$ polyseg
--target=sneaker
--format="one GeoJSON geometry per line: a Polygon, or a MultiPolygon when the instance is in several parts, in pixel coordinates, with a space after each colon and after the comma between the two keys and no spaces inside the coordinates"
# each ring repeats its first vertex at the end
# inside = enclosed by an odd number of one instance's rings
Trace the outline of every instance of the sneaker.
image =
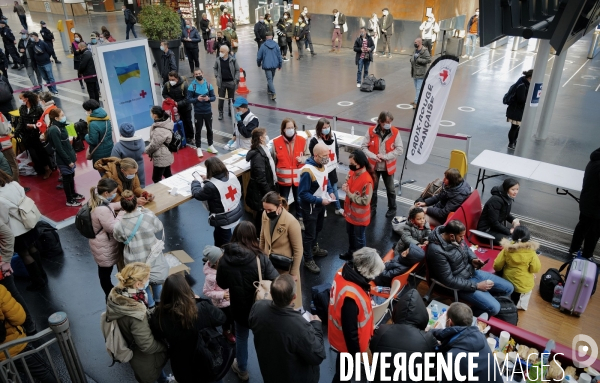
{"type": "Polygon", "coordinates": [[[282,59],[285,63],[286,62],[290,60],[286,57],[282,57],[284,58],[282,59]]]}
{"type": "Polygon", "coordinates": [[[82,206],[82,203],[78,201],[74,200],[70,201],[68,201],[66,202],[66,206],[71,207],[78,207],[82,206]]]}
{"type": "Polygon", "coordinates": [[[74,199],[79,201],[81,200],[85,200],[85,196],[84,196],[80,194],[75,194],[74,197],[74,199]]]}
{"type": "Polygon", "coordinates": [[[275,100],[276,99],[276,95],[274,92],[271,96],[271,100],[275,100]]]}
{"type": "Polygon", "coordinates": [[[508,147],[509,150],[515,150],[516,145],[512,144],[509,144],[508,147]]]}
{"type": "Polygon", "coordinates": [[[335,52],[335,49],[332,49],[328,52],[330,53],[335,52]]]}
{"type": "Polygon", "coordinates": [[[473,56],[469,56],[469,60],[472,60],[473,58],[473,56]]]}
{"type": "Polygon", "coordinates": [[[396,215],[396,210],[395,208],[393,209],[388,209],[388,210],[385,215],[388,218],[392,217],[396,215]]]}
{"type": "Polygon", "coordinates": [[[169,374],[167,377],[167,383],[177,383],[175,377],[174,378],[173,374],[169,374]]]}
{"type": "Polygon", "coordinates": [[[64,189],[64,185],[61,183],[60,183],[56,185],[56,189],[60,190],[64,189]]]}
{"type": "Polygon", "coordinates": [[[301,228],[301,230],[305,230],[305,227],[303,222],[303,218],[299,218],[298,220],[301,228]]]}
{"type": "Polygon", "coordinates": [[[222,120],[223,118],[223,112],[219,112],[218,119],[218,120],[222,120]]]}
{"type": "Polygon", "coordinates": [[[306,48],[306,50],[310,52],[312,50],[310,48],[306,48]]]}
{"type": "Polygon", "coordinates": [[[58,95],[59,94],[58,91],[53,91],[52,94],[54,95],[58,95]]]}
{"type": "Polygon", "coordinates": [[[311,56],[313,56],[317,55],[317,53],[311,52],[311,56]]]}
{"type": "Polygon", "coordinates": [[[19,69],[19,67],[16,63],[15,65],[12,66],[11,69],[16,69],[14,70],[19,69]]]}
{"type": "Polygon", "coordinates": [[[85,85],[81,85],[81,89],[83,90],[87,89],[85,87],[85,85]]]}
{"type": "Polygon", "coordinates": [[[470,57],[466,54],[465,54],[460,57],[465,58],[470,57]]]}
{"type": "Polygon", "coordinates": [[[226,146],[227,150],[231,151],[234,150],[235,141],[231,140],[229,140],[226,146]]]}
{"type": "Polygon", "coordinates": [[[196,150],[197,152],[197,156],[200,158],[204,157],[203,156],[203,152],[201,148],[197,148],[196,150]]]}
{"type": "Polygon", "coordinates": [[[249,373],[246,371],[241,371],[238,366],[237,359],[234,359],[233,363],[231,366],[231,370],[237,375],[240,380],[244,381],[248,381],[249,379],[249,373]]]}
{"type": "Polygon", "coordinates": [[[313,245],[312,251],[314,256],[323,257],[327,256],[328,254],[327,250],[323,249],[321,249],[317,243],[314,247],[313,245]]]}
{"type": "Polygon", "coordinates": [[[232,332],[229,330],[227,331],[225,331],[225,337],[229,343],[235,344],[236,343],[236,339],[232,332]]]}
{"type": "Polygon", "coordinates": [[[215,145],[210,145],[207,150],[208,152],[213,154],[217,154],[219,153],[217,149],[213,146],[215,145]]]}
{"type": "Polygon", "coordinates": [[[324,213],[324,217],[327,217],[327,210],[325,210],[324,213]]]}
{"type": "Polygon", "coordinates": [[[392,58],[392,54],[390,53],[388,56],[388,58],[392,58]]]}
{"type": "Polygon", "coordinates": [[[361,83],[357,83],[356,85],[359,89],[361,87],[361,83]]]}
{"type": "Polygon", "coordinates": [[[344,214],[344,209],[336,209],[335,212],[336,216],[337,215],[343,216],[344,214]]]}
{"type": "MultiPolygon", "coordinates": [[[[316,264],[314,260],[310,260],[310,261],[305,262],[304,266],[308,269],[311,273],[318,274],[320,273],[320,269],[316,264]]],[[[232,368],[233,370],[233,365],[232,368]]]]}

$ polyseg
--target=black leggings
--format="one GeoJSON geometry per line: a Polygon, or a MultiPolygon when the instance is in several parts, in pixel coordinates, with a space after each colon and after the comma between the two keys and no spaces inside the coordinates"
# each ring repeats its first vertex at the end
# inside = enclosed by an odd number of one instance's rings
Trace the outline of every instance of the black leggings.
{"type": "Polygon", "coordinates": [[[70,173],[72,174],[62,174],[63,189],[66,197],[67,202],[73,202],[75,194],[76,194],[74,180],[74,173],[70,173]]]}
{"type": "Polygon", "coordinates": [[[509,132],[508,135],[509,144],[514,145],[516,145],[519,132],[520,126],[515,124],[511,124],[511,127],[509,132]]]}
{"type": "Polygon", "coordinates": [[[220,310],[224,313],[226,317],[226,321],[222,326],[222,328],[223,332],[228,331],[234,332],[234,321],[232,313],[231,308],[229,305],[228,307],[220,308],[220,310]]]}
{"type": "Polygon", "coordinates": [[[154,166],[153,168],[153,172],[152,179],[154,183],[157,183],[161,181],[163,177],[168,178],[172,176],[171,170],[171,166],[163,167],[158,167],[154,166]]]}
{"type": "Polygon", "coordinates": [[[105,294],[106,301],[107,299],[109,294],[113,287],[114,287],[112,283],[111,278],[112,271],[114,266],[107,267],[103,267],[98,265],[98,277],[99,275],[100,284],[105,294]]]}

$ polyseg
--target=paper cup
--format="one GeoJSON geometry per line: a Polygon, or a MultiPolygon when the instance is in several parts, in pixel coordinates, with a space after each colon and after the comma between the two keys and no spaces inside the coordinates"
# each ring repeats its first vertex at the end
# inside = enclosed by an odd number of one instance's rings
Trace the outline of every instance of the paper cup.
{"type": "Polygon", "coordinates": [[[517,357],[517,352],[512,351],[514,352],[509,352],[508,355],[508,360],[513,361],[511,362],[515,362],[515,361],[517,357]]]}
{"type": "Polygon", "coordinates": [[[503,365],[505,358],[505,354],[502,352],[497,352],[495,355],[497,362],[500,367],[503,365]]]}
{"type": "Polygon", "coordinates": [[[579,377],[579,379],[578,383],[590,383],[591,381],[591,376],[589,374],[585,373],[581,373],[579,377]]]}
{"type": "Polygon", "coordinates": [[[492,352],[495,350],[496,344],[496,339],[492,338],[487,338],[487,342],[489,347],[492,352]]]}
{"type": "Polygon", "coordinates": [[[508,343],[510,339],[510,333],[506,332],[508,331],[503,331],[500,333],[499,340],[499,350],[502,351],[503,351],[504,348],[508,343]]]}

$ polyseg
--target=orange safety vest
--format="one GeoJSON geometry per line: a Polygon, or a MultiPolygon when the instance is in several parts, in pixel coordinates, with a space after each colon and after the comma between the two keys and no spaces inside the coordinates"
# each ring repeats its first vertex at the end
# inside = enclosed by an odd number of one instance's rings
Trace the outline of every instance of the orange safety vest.
{"type": "Polygon", "coordinates": [[[334,278],[330,293],[330,299],[328,311],[328,338],[331,346],[335,348],[338,352],[348,352],[343,333],[341,324],[342,306],[346,297],[354,299],[358,307],[359,311],[357,319],[359,344],[361,353],[366,351],[374,331],[372,305],[369,295],[360,287],[354,283],[348,281],[343,278],[339,270],[334,278]]]}
{"type": "MultiPolygon", "coordinates": [[[[379,148],[381,137],[374,132],[376,126],[371,126],[369,130],[370,141],[368,146],[368,150],[375,155],[379,154],[379,148]]],[[[395,141],[400,131],[396,128],[391,126],[391,134],[385,142],[385,147],[386,153],[392,152],[395,148],[395,141]]],[[[386,161],[386,168],[389,175],[393,175],[396,170],[396,157],[392,160],[386,161]]],[[[373,158],[368,158],[372,166],[376,167],[376,162],[373,158]]]]}
{"type": "Polygon", "coordinates": [[[357,226],[368,226],[370,223],[371,214],[370,213],[370,204],[363,206],[352,202],[348,195],[356,193],[361,194],[366,185],[371,184],[373,187],[373,181],[369,173],[365,171],[356,178],[354,171],[350,171],[347,181],[349,191],[346,193],[346,197],[344,205],[345,209],[344,210],[346,220],[350,223],[357,226]]]}
{"type": "Polygon", "coordinates": [[[298,186],[300,177],[301,169],[304,164],[300,163],[296,160],[296,157],[303,155],[306,143],[306,138],[296,135],[294,139],[290,144],[283,136],[276,137],[273,141],[273,145],[275,150],[277,162],[276,163],[276,173],[278,184],[284,186],[298,186]],[[291,145],[291,152],[289,149],[289,145],[291,145]]]}

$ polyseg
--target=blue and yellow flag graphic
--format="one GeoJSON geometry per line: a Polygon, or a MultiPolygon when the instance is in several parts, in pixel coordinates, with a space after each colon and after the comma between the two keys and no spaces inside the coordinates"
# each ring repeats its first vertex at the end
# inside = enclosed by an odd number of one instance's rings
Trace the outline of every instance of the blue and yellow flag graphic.
{"type": "Polygon", "coordinates": [[[140,70],[137,62],[127,66],[119,67],[115,67],[115,70],[117,74],[118,78],[120,84],[122,84],[128,79],[133,77],[137,77],[140,78],[140,70]]]}

